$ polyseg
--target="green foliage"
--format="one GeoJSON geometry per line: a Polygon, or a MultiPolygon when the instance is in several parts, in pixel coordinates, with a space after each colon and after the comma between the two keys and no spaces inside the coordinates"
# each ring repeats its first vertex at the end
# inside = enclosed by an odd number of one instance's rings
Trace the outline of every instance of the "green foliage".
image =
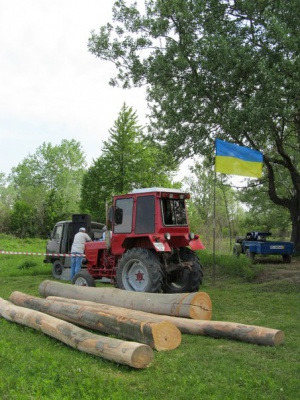
{"type": "Polygon", "coordinates": [[[35,153],[25,158],[17,167],[12,169],[12,172],[9,178],[9,188],[14,188],[16,193],[15,199],[10,205],[11,210],[10,221],[10,232],[21,237],[31,236],[32,237],[46,237],[47,233],[52,230],[54,223],[60,220],[65,219],[73,213],[79,212],[79,206],[81,183],[86,164],[80,144],[74,140],[68,141],[63,139],[61,144],[53,146],[51,143],[45,143],[37,149],[35,153]]]}
{"type": "Polygon", "coordinates": [[[276,2],[269,0],[260,1],[246,0],[236,2],[208,0],[145,1],[144,9],[136,4],[128,6],[124,0],[115,1],[113,12],[114,23],[101,27],[98,34],[93,32],[89,40],[89,51],[101,59],[113,62],[117,69],[117,76],[111,80],[111,84],[125,87],[147,85],[149,106],[151,111],[150,134],[168,147],[169,151],[179,159],[194,155],[207,155],[213,164],[214,140],[217,137],[262,151],[264,155],[264,179],[267,185],[267,194],[272,202],[288,211],[292,225],[292,239],[300,251],[300,213],[299,208],[300,186],[299,154],[300,144],[300,36],[299,31],[300,9],[297,0],[276,2]]]}
{"type": "Polygon", "coordinates": [[[237,257],[232,254],[231,255],[218,253],[214,256],[211,251],[200,251],[198,254],[201,260],[201,262],[205,267],[205,269],[210,269],[215,271],[219,277],[224,277],[229,276],[237,278],[238,277],[247,282],[251,282],[255,280],[262,272],[264,270],[263,265],[259,264],[253,264],[250,259],[243,255],[237,257]]]}
{"type": "Polygon", "coordinates": [[[16,196],[16,192],[12,186],[8,184],[8,180],[4,173],[0,173],[0,232],[4,232],[8,233],[9,231],[9,226],[11,211],[11,207],[14,201],[16,196]]]}
{"type": "Polygon", "coordinates": [[[27,236],[31,236],[33,234],[34,216],[34,211],[32,205],[22,200],[21,200],[14,203],[14,208],[11,215],[11,229],[15,234],[21,238],[23,238],[27,236]]]}
{"type": "Polygon", "coordinates": [[[83,181],[81,195],[81,211],[90,213],[95,219],[105,221],[105,207],[106,201],[110,201],[111,197],[115,194],[121,194],[130,192],[134,188],[161,186],[172,187],[171,181],[176,169],[175,164],[172,157],[165,154],[151,139],[144,136],[142,129],[138,123],[136,114],[132,109],[124,104],[113,127],[109,130],[110,135],[109,139],[103,143],[102,155],[95,161],[84,176],[83,181]]]}
{"type": "Polygon", "coordinates": [[[227,184],[226,178],[222,179],[215,179],[215,175],[213,170],[205,158],[202,164],[196,162],[194,166],[190,168],[190,174],[184,181],[191,195],[188,207],[188,211],[191,230],[201,234],[205,238],[205,242],[211,246],[214,233],[219,241],[225,238],[229,238],[229,246],[232,247],[234,238],[240,230],[241,224],[244,219],[244,212],[237,200],[238,193],[227,184]],[[213,232],[214,228],[214,219],[215,221],[215,233],[213,232]]]}
{"type": "Polygon", "coordinates": [[[18,269],[22,270],[27,269],[33,268],[37,266],[38,265],[35,261],[27,260],[23,262],[18,266],[18,269]]]}
{"type": "Polygon", "coordinates": [[[281,206],[276,206],[267,196],[267,187],[253,184],[243,189],[239,190],[237,194],[240,201],[247,206],[247,212],[245,213],[245,217],[242,223],[242,230],[239,231],[240,235],[244,234],[248,231],[255,231],[272,232],[272,237],[275,237],[284,240],[290,239],[292,230],[290,216],[287,209],[281,206]]]}

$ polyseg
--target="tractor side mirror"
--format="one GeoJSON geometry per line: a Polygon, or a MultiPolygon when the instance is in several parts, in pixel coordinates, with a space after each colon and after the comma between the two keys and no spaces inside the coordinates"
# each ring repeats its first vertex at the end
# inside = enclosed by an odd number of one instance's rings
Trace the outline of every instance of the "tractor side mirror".
{"type": "Polygon", "coordinates": [[[117,207],[112,206],[109,208],[108,217],[109,222],[113,224],[114,223],[117,225],[122,224],[123,218],[123,209],[117,207]]]}
{"type": "Polygon", "coordinates": [[[123,218],[123,209],[118,207],[116,207],[115,212],[115,222],[117,225],[122,224],[123,218]]]}
{"type": "Polygon", "coordinates": [[[114,208],[112,205],[110,208],[109,206],[108,215],[108,220],[112,225],[114,218],[113,218],[114,216],[114,208]]]}

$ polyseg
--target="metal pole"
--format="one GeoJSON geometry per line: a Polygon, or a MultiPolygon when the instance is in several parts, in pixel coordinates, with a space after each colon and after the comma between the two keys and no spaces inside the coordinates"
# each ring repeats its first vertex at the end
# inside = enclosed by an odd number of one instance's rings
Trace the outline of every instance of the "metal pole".
{"type": "Polygon", "coordinates": [[[215,253],[216,235],[216,172],[214,169],[214,184],[213,203],[213,282],[215,285],[216,275],[216,262],[215,253]]]}

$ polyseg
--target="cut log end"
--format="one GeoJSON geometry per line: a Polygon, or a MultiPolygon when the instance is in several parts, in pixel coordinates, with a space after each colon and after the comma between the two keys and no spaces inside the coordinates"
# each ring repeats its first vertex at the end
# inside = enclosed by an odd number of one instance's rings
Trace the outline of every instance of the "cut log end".
{"type": "Polygon", "coordinates": [[[273,345],[276,346],[283,344],[284,344],[285,340],[285,335],[283,331],[279,330],[274,334],[273,341],[273,345]]]}
{"type": "Polygon", "coordinates": [[[204,320],[211,320],[212,316],[212,303],[209,295],[205,292],[197,292],[193,297],[191,303],[190,309],[189,312],[189,317],[193,319],[204,320]]]}
{"type": "Polygon", "coordinates": [[[135,368],[139,369],[148,367],[151,362],[152,362],[154,355],[153,351],[150,346],[145,345],[141,345],[133,351],[131,358],[132,364],[135,368]]]}
{"type": "Polygon", "coordinates": [[[154,348],[158,351],[172,350],[178,347],[181,343],[181,333],[179,329],[171,322],[164,321],[164,322],[157,323],[152,325],[152,332],[154,343],[154,348]]]}

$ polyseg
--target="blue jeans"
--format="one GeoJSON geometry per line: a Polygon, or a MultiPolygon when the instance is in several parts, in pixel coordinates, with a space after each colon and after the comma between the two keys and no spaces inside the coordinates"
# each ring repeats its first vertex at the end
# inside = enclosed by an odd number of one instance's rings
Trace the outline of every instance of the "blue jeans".
{"type": "MultiPolygon", "coordinates": [[[[71,257],[71,268],[70,279],[72,280],[75,275],[80,271],[81,267],[81,265],[83,258],[82,256],[77,256],[75,257],[71,257]]],[[[71,253],[73,254],[81,254],[83,253],[77,252],[71,253]]]]}

